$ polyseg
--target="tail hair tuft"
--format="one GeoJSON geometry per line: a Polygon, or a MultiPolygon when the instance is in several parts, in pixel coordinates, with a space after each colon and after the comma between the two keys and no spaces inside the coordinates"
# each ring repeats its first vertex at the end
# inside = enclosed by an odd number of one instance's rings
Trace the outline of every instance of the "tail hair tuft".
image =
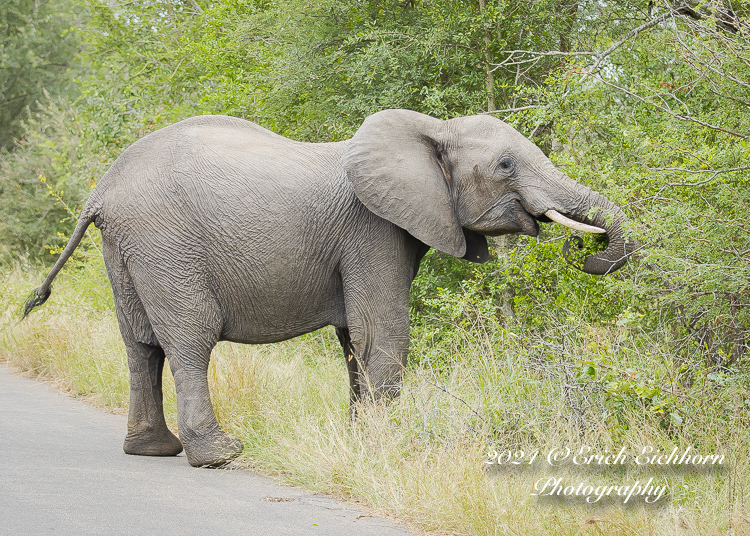
{"type": "Polygon", "coordinates": [[[47,288],[45,292],[41,292],[42,288],[41,287],[34,290],[31,295],[27,300],[24,305],[22,320],[24,319],[31,313],[33,309],[45,303],[50,296],[52,291],[51,287],[47,288]]]}

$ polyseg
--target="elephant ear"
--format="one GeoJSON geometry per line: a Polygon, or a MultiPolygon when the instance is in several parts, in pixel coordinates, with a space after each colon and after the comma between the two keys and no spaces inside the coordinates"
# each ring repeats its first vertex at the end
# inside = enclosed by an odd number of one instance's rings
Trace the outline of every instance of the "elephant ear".
{"type": "Polygon", "coordinates": [[[466,239],[454,210],[451,189],[450,165],[445,155],[442,140],[444,121],[409,110],[385,110],[369,116],[348,143],[342,157],[341,163],[354,187],[356,196],[370,211],[404,229],[429,246],[457,257],[463,257],[466,252],[466,239]]]}

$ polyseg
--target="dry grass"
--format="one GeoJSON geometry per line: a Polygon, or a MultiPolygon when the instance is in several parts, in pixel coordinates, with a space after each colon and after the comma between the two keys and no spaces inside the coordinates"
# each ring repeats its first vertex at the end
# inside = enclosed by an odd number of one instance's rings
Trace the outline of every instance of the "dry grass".
{"type": "MultiPolygon", "coordinates": [[[[635,410],[624,414],[628,425],[614,431],[601,406],[605,403],[599,391],[573,388],[568,364],[541,360],[532,353],[516,351],[518,337],[489,328],[460,333],[448,346],[436,350],[415,337],[414,366],[408,373],[402,397],[388,407],[365,408],[356,423],[349,423],[346,373],[336,338],[329,329],[277,345],[247,346],[222,343],[215,349],[210,374],[214,406],[221,425],[246,443],[241,463],[296,484],[362,504],[408,522],[425,531],[461,535],[613,534],[696,535],[750,534],[750,471],[745,396],[739,393],[736,419],[707,407],[702,419],[683,431],[666,430],[654,420],[635,410]],[[632,453],[648,444],[669,451],[673,445],[716,448],[729,456],[729,469],[717,472],[663,470],[645,474],[632,465],[619,472],[571,467],[554,470],[539,465],[491,470],[485,462],[490,448],[539,449],[543,454],[555,447],[577,448],[590,444],[597,453],[624,447],[632,453]],[[670,498],[657,506],[588,505],[579,501],[546,503],[531,495],[535,482],[556,475],[571,483],[617,484],[651,476],[670,485],[670,498]],[[450,351],[451,374],[440,374],[429,365],[450,351]]],[[[20,325],[14,316],[21,300],[41,277],[17,271],[5,275],[3,297],[4,316],[0,360],[111,410],[122,411],[127,405],[127,375],[125,355],[110,304],[92,299],[71,278],[59,280],[50,302],[20,325]]],[[[166,373],[167,417],[174,425],[174,386],[166,373]]],[[[591,339],[611,336],[601,331],[591,334],[591,339]]]]}

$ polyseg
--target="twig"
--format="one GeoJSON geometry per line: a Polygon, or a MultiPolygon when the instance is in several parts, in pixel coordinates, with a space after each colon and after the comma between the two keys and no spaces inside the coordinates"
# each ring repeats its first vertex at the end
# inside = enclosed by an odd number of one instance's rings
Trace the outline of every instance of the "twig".
{"type": "Polygon", "coordinates": [[[465,400],[449,391],[443,386],[437,383],[431,381],[425,378],[425,381],[430,384],[439,389],[445,393],[461,402],[476,416],[483,421],[487,420],[482,416],[465,401],[465,400]]]}
{"type": "Polygon", "coordinates": [[[633,97],[634,98],[644,103],[657,108],[665,112],[674,117],[685,121],[692,122],[711,129],[724,132],[742,139],[746,139],[750,136],[741,133],[702,121],[691,116],[674,112],[667,107],[655,103],[633,92],[604,79],[589,71],[581,71],[581,74],[588,76],[633,97]]]}
{"type": "Polygon", "coordinates": [[[500,113],[512,113],[531,109],[542,108],[547,107],[542,105],[529,105],[525,106],[495,110],[480,113],[476,115],[486,115],[500,113]]]}
{"type": "Polygon", "coordinates": [[[687,173],[691,174],[710,173],[716,174],[727,173],[750,170],[750,166],[740,167],[725,169],[717,170],[711,169],[697,170],[693,170],[685,168],[667,167],[662,168],[645,166],[651,171],[675,171],[687,173]]]}

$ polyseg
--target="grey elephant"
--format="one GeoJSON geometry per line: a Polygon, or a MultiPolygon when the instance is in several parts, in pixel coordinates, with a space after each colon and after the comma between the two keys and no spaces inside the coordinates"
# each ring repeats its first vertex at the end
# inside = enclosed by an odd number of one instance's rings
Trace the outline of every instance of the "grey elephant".
{"type": "Polygon", "coordinates": [[[477,263],[489,259],[486,237],[516,232],[536,237],[539,223],[553,220],[583,231],[607,233],[608,247],[583,261],[582,270],[602,275],[622,267],[633,247],[623,236],[624,213],[606,198],[560,173],[536,146],[504,122],[489,116],[465,116],[445,121],[407,110],[384,110],[367,118],[351,140],[332,143],[303,143],[284,138],[250,122],[226,116],[197,116],[152,133],[126,149],[101,179],[84,206],[68,245],[25,309],[25,314],[50,297],[51,283],[93,222],[102,232],[104,260],[114,295],[118,322],[126,346],[130,376],[129,422],[123,450],[129,454],[165,456],[185,451],[191,466],[221,466],[242,452],[243,444],[220,430],[211,403],[206,375],[212,350],[219,340],[247,343],[273,343],[331,325],[335,327],[348,367],[352,401],[395,396],[402,378],[409,345],[409,290],[422,258],[430,247],[477,263]],[[162,372],[166,355],[176,382],[179,440],[166,427],[162,403],[162,372]]]}

